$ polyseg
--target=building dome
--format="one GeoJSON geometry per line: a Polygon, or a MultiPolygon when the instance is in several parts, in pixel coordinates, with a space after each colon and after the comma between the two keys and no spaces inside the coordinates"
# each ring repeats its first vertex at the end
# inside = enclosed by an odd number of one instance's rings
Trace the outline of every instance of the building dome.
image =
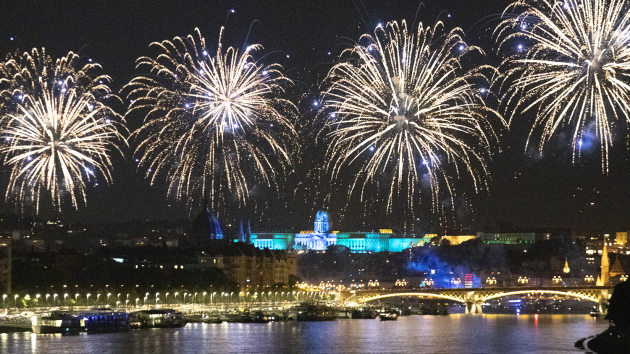
{"type": "Polygon", "coordinates": [[[207,245],[210,240],[218,240],[223,239],[223,233],[218,219],[207,205],[206,205],[194,220],[191,226],[191,246],[197,247],[207,245]]]}
{"type": "Polygon", "coordinates": [[[316,217],[315,221],[318,222],[327,222],[329,221],[329,217],[327,212],[325,211],[318,211],[316,215],[316,217]]]}
{"type": "Polygon", "coordinates": [[[314,226],[314,233],[326,233],[330,231],[332,223],[330,222],[329,221],[329,217],[327,212],[325,211],[318,211],[316,215],[314,226]]]}

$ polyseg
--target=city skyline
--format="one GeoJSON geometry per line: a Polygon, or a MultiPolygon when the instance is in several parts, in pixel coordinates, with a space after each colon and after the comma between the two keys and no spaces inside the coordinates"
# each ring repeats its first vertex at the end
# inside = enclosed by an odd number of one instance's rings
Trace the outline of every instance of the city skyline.
{"type": "MultiPolygon", "coordinates": [[[[125,12],[144,11],[142,17],[134,18],[122,14],[123,8],[107,7],[91,13],[89,3],[55,9],[9,9],[11,20],[0,25],[0,44],[4,54],[44,47],[57,58],[71,50],[95,59],[114,80],[112,87],[116,93],[134,75],[133,60],[149,53],[148,43],[190,34],[199,26],[209,42],[215,42],[221,26],[225,25],[226,44],[238,47],[250,43],[263,44],[266,53],[283,51],[278,60],[297,87],[288,97],[298,106],[301,117],[314,117],[312,103],[320,97],[317,86],[324,68],[330,68],[341,50],[350,46],[341,36],[357,41],[363,33],[371,33],[378,23],[405,19],[431,25],[437,19],[444,21],[447,29],[462,26],[466,34],[466,42],[484,47],[490,60],[496,61],[498,57],[486,29],[496,26],[481,26],[477,21],[489,16],[488,21],[496,21],[505,4],[473,2],[463,7],[451,2],[427,2],[421,9],[409,2],[385,9],[373,2],[365,2],[367,14],[347,4],[300,4],[289,13],[295,15],[289,21],[281,10],[289,8],[284,1],[269,3],[264,9],[253,9],[252,5],[224,2],[207,12],[194,10],[204,4],[194,4],[178,10],[188,21],[170,21],[160,18],[158,10],[127,8],[125,12]],[[40,15],[37,25],[26,28],[15,19],[30,11],[40,15]],[[292,36],[306,36],[302,31],[294,30],[310,24],[318,29],[309,32],[308,39],[291,41],[292,36]],[[93,29],[85,37],[74,35],[82,28],[93,29]],[[465,16],[470,9],[479,14],[474,20],[465,16]],[[156,31],[131,31],[135,27],[160,29],[156,31]],[[333,17],[322,22],[323,12],[333,17]],[[349,18],[353,21],[340,21],[337,17],[349,18]],[[203,21],[204,14],[214,20],[203,21]],[[113,25],[106,19],[116,18],[113,25]],[[277,23],[287,24],[278,29],[277,23]],[[92,23],[81,22],[91,18],[92,23]]],[[[468,200],[455,208],[456,217],[431,212],[426,200],[415,216],[433,225],[438,224],[441,217],[448,218],[444,228],[470,228],[481,225],[582,227],[592,229],[622,229],[628,227],[627,212],[630,202],[628,135],[625,128],[613,132],[614,144],[609,153],[609,172],[601,171],[601,157],[594,143],[575,163],[568,138],[561,136],[540,155],[535,149],[525,152],[524,145],[527,127],[517,126],[510,131],[502,132],[501,141],[488,164],[488,190],[469,196],[468,200]]],[[[194,216],[202,205],[199,201],[192,208],[167,197],[167,188],[162,185],[151,187],[134,165],[129,148],[123,158],[113,157],[113,184],[88,189],[88,206],[75,211],[64,209],[63,218],[95,222],[140,219],[180,219],[194,216]]],[[[327,181],[318,181],[304,189],[304,199],[283,191],[284,198],[275,198],[270,191],[260,199],[271,202],[260,223],[281,228],[298,227],[295,220],[308,220],[319,209],[332,209],[333,217],[351,228],[362,225],[370,227],[401,225],[401,215],[364,212],[356,200],[351,200],[347,211],[340,212],[340,203],[314,192],[326,188],[327,181]]],[[[233,220],[256,212],[237,210],[229,213],[233,220]]],[[[139,127],[141,119],[129,118],[127,123],[132,131],[139,127]]],[[[2,212],[13,212],[13,204],[3,203],[2,212]]],[[[50,217],[58,214],[53,207],[41,214],[50,217]]],[[[159,6],[171,8],[172,4],[163,1],[159,6]]],[[[298,178],[291,183],[304,182],[298,178]]]]}

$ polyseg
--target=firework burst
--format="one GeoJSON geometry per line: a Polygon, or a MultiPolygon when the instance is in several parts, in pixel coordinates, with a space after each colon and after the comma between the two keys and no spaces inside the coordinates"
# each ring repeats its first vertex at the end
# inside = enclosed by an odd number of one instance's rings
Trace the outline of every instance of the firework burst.
{"type": "Polygon", "coordinates": [[[276,98],[284,92],[283,86],[292,82],[282,75],[279,64],[264,65],[253,58],[252,53],[261,49],[261,45],[251,45],[241,51],[232,47],[224,49],[221,42],[222,30],[215,54],[205,45],[205,40],[196,28],[196,35],[152,44],[161,52],[155,57],[142,57],[137,60],[137,68],[148,68],[150,74],[135,78],[124,88],[130,91],[128,98],[132,101],[128,115],[140,110],[145,117],[143,126],[134,133],[139,142],[136,150],[139,165],[146,169],[148,178],[154,183],[163,174],[169,186],[169,194],[179,199],[190,199],[196,194],[209,197],[214,205],[217,201],[217,191],[221,190],[236,196],[240,203],[244,203],[251,193],[249,183],[253,181],[269,185],[275,184],[277,174],[290,165],[288,144],[296,145],[296,134],[288,117],[294,114],[295,108],[290,102],[276,98]]]}
{"type": "Polygon", "coordinates": [[[503,122],[499,114],[486,107],[483,100],[488,82],[482,72],[493,68],[479,67],[468,71],[462,70],[460,60],[466,53],[482,51],[478,48],[468,46],[463,42],[461,29],[445,32],[441,23],[425,28],[420,24],[416,34],[410,32],[404,20],[400,26],[396,21],[376,28],[374,35],[364,35],[354,47],[345,51],[351,58],[334,66],[329,72],[328,79],[331,83],[325,103],[330,115],[329,129],[332,140],[328,153],[333,179],[338,177],[342,169],[355,165],[358,171],[349,192],[360,186],[362,199],[367,184],[374,183],[384,184],[388,191],[388,211],[390,211],[395,194],[402,195],[413,209],[413,197],[423,176],[429,179],[434,208],[438,198],[440,181],[443,181],[452,197],[453,190],[444,170],[445,165],[454,165],[457,176],[463,173],[471,177],[476,189],[485,185],[486,168],[485,159],[495,135],[487,117],[494,116],[503,122]],[[382,182],[385,175],[389,181],[382,182]]]}
{"type": "Polygon", "coordinates": [[[600,141],[602,156],[602,170],[608,171],[608,151],[612,143],[612,127],[620,118],[630,120],[630,87],[628,83],[630,72],[630,4],[624,0],[573,0],[555,1],[540,0],[513,2],[505,11],[506,18],[497,28],[496,33],[500,44],[504,46],[520,38],[533,43],[529,47],[519,44],[519,53],[507,59],[503,65],[502,83],[507,83],[507,93],[503,103],[504,109],[512,111],[510,123],[516,114],[535,111],[536,117],[526,144],[539,135],[539,147],[541,151],[554,134],[565,125],[573,128],[572,146],[574,159],[580,152],[582,140],[592,125],[600,141]]]}
{"type": "Polygon", "coordinates": [[[8,56],[6,61],[0,65],[2,110],[0,137],[3,143],[0,149],[4,162],[11,170],[9,185],[6,194],[7,200],[14,200],[23,206],[32,202],[39,213],[41,194],[49,192],[53,206],[61,210],[63,200],[67,194],[74,208],[78,208],[78,201],[86,202],[86,189],[88,184],[97,183],[97,175],[101,175],[108,184],[112,178],[111,173],[112,167],[109,155],[114,150],[120,151],[117,143],[125,141],[117,128],[125,128],[121,117],[102,102],[117,98],[111,94],[107,85],[110,81],[109,76],[97,76],[92,73],[101,67],[90,62],[82,66],[79,62],[79,56],[71,52],[67,56],[54,61],[42,51],[33,50],[30,54],[8,56]]]}

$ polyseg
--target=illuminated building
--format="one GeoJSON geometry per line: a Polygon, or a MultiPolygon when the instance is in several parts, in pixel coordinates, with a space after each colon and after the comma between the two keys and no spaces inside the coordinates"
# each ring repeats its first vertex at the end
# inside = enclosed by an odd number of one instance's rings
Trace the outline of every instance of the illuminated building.
{"type": "Polygon", "coordinates": [[[601,266],[601,277],[598,276],[597,284],[595,285],[600,286],[610,286],[609,263],[608,252],[605,238],[604,240],[602,253],[601,266]]]}
{"type": "Polygon", "coordinates": [[[616,235],[615,245],[622,246],[620,247],[624,247],[628,244],[627,243],[628,232],[617,232],[616,235]]]}
{"type": "Polygon", "coordinates": [[[316,250],[323,251],[329,246],[337,245],[348,247],[353,253],[376,252],[386,251],[391,252],[400,252],[405,249],[421,246],[425,243],[430,242],[430,238],[425,235],[395,235],[391,229],[382,229],[372,232],[347,232],[331,231],[332,225],[327,212],[319,211],[316,216],[313,230],[296,233],[278,232],[255,232],[250,235],[251,242],[257,247],[262,249],[266,248],[274,250],[316,250]]]}
{"type": "Polygon", "coordinates": [[[269,286],[280,283],[284,284],[288,284],[290,275],[297,275],[297,254],[292,252],[288,252],[266,249],[259,249],[245,243],[234,243],[230,242],[224,244],[224,247],[216,247],[209,251],[209,253],[199,259],[200,265],[205,265],[218,268],[222,270],[224,274],[243,287],[269,286]]]}
{"type": "Polygon", "coordinates": [[[458,245],[462,243],[467,241],[472,240],[478,237],[477,235],[459,235],[455,236],[442,236],[442,240],[447,239],[445,240],[449,240],[450,244],[453,245],[458,245]]]}
{"type": "Polygon", "coordinates": [[[534,243],[536,240],[536,233],[491,233],[479,232],[477,235],[484,243],[489,244],[525,244],[534,243]]]}

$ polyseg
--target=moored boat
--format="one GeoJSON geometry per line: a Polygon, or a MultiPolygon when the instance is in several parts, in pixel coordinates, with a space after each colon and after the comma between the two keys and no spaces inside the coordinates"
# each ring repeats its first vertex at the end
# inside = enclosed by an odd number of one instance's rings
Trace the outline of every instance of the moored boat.
{"type": "Polygon", "coordinates": [[[594,308],[590,311],[590,316],[593,317],[598,317],[602,315],[602,314],[598,309],[594,308]]]}
{"type": "Polygon", "coordinates": [[[34,333],[39,334],[57,333],[68,334],[76,334],[81,332],[94,333],[122,332],[130,330],[130,317],[128,313],[97,309],[92,311],[86,312],[53,311],[49,316],[33,317],[32,322],[32,329],[34,333]]]}
{"type": "Polygon", "coordinates": [[[186,320],[180,312],[170,309],[157,309],[155,310],[143,310],[132,313],[132,322],[143,328],[176,328],[183,327],[187,324],[186,320]]]}
{"type": "Polygon", "coordinates": [[[381,321],[396,321],[398,317],[398,314],[395,312],[384,312],[379,315],[381,321]]]}
{"type": "Polygon", "coordinates": [[[337,311],[327,306],[323,305],[307,305],[305,312],[298,313],[297,317],[297,321],[333,321],[337,319],[337,311]]]}

